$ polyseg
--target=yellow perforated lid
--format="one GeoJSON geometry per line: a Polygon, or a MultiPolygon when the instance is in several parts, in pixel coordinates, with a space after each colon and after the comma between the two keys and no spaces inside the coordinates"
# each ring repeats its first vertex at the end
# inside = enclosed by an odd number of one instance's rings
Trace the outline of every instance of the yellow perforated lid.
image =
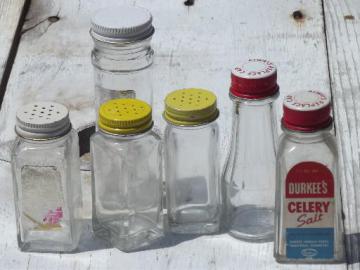
{"type": "Polygon", "coordinates": [[[193,126],[205,124],[214,121],[218,117],[219,113],[217,106],[217,99],[215,95],[211,92],[207,90],[194,88],[187,89],[183,89],[174,91],[168,94],[165,100],[165,110],[163,115],[166,121],[170,123],[175,125],[188,126],[193,126]]]}
{"type": "Polygon", "coordinates": [[[152,111],[151,106],[144,102],[140,100],[134,99],[113,99],[103,103],[100,107],[99,112],[99,116],[98,125],[100,129],[109,133],[118,134],[133,134],[142,133],[148,130],[152,127],[153,123],[152,118],[152,111]]]}

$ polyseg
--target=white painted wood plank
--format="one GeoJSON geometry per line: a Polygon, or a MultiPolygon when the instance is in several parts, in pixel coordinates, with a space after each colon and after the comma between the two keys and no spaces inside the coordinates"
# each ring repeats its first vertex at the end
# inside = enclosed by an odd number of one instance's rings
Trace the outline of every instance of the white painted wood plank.
{"type": "MultiPolygon", "coordinates": [[[[342,190],[344,209],[346,234],[360,234],[360,197],[358,193],[360,189],[360,109],[359,105],[360,99],[360,32],[360,2],[355,0],[330,0],[324,2],[327,40],[329,55],[329,63],[336,124],[336,131],[340,155],[340,171],[342,174],[342,190]]],[[[360,262],[360,236],[347,244],[351,247],[351,252],[349,255],[352,261],[360,262]]],[[[354,269],[360,269],[359,263],[351,267],[354,269]]]]}
{"type": "MultiPolygon", "coordinates": [[[[265,57],[273,60],[279,66],[279,81],[281,88],[281,99],[287,92],[301,89],[318,88],[329,93],[329,86],[321,9],[321,1],[299,1],[242,1],[241,4],[234,0],[224,3],[213,0],[209,1],[199,1],[191,8],[185,7],[181,1],[173,3],[156,0],[136,1],[153,12],[156,31],[153,42],[156,55],[154,70],[155,74],[155,103],[154,112],[156,123],[162,129],[164,125],[161,115],[164,97],[168,91],[178,88],[196,86],[212,89],[218,94],[221,113],[220,119],[223,136],[222,144],[226,147],[229,132],[231,105],[228,95],[230,67],[241,59],[252,57],[265,57]],[[304,11],[305,19],[301,22],[295,22],[291,16],[292,12],[299,9],[304,11]],[[313,74],[314,80],[310,80],[308,74],[313,74]],[[263,18],[259,24],[259,17],[263,18]]],[[[117,3],[133,3],[133,1],[118,1],[114,0],[100,1],[43,1],[33,2],[24,29],[30,29],[23,34],[16,61],[12,72],[0,117],[0,145],[5,144],[14,138],[15,111],[21,104],[37,100],[55,100],[65,103],[71,110],[71,118],[76,129],[94,120],[92,107],[93,89],[90,56],[92,41],[88,32],[90,14],[99,7],[117,3]],[[53,23],[47,19],[58,14],[60,20],[53,23]]],[[[0,157],[9,158],[8,148],[3,148],[0,157]]]]}
{"type": "Polygon", "coordinates": [[[0,82],[2,79],[5,67],[7,63],[8,58],[11,46],[12,46],[17,27],[20,19],[21,14],[25,4],[26,0],[1,0],[0,3],[0,45],[1,43],[0,50],[0,82]]]}
{"type": "MultiPolygon", "coordinates": [[[[263,57],[271,59],[278,65],[281,90],[281,98],[290,91],[312,88],[317,88],[329,93],[329,86],[321,1],[244,0],[240,2],[235,0],[221,1],[212,0],[196,1],[193,7],[185,7],[181,1],[142,0],[134,1],[115,0],[101,1],[59,1],[39,0],[32,3],[11,77],[0,117],[0,143],[9,143],[14,137],[13,127],[17,107],[27,102],[38,100],[55,100],[65,103],[71,110],[71,118],[76,129],[94,120],[92,105],[93,90],[90,57],[92,42],[88,34],[89,16],[97,8],[116,3],[134,3],[146,7],[152,11],[156,28],[153,44],[156,53],[154,118],[160,129],[164,129],[164,122],[161,118],[162,102],[167,92],[174,89],[186,87],[202,87],[214,90],[219,96],[222,160],[228,144],[231,119],[231,104],[228,95],[231,65],[249,57],[263,57]],[[305,14],[305,18],[296,23],[291,15],[298,8],[305,14]],[[60,21],[48,20],[50,16],[59,16],[60,21]]],[[[112,249],[91,250],[71,255],[21,253],[17,250],[10,181],[9,164],[2,163],[0,169],[0,229],[8,232],[0,242],[0,269],[117,269],[121,267],[125,269],[203,269],[346,269],[345,265],[326,266],[278,265],[272,257],[272,243],[251,244],[233,239],[227,235],[207,236],[187,240],[175,237],[165,240],[161,248],[128,254],[112,249]]],[[[100,243],[91,243],[91,235],[82,241],[82,249],[98,249],[102,247],[100,243]]],[[[0,151],[3,157],[8,158],[9,150],[3,147],[0,151]]],[[[88,178],[83,178],[84,188],[89,191],[88,178]]],[[[89,207],[83,211],[87,218],[90,213],[89,207]]],[[[87,191],[86,201],[91,200],[87,191]]]]}

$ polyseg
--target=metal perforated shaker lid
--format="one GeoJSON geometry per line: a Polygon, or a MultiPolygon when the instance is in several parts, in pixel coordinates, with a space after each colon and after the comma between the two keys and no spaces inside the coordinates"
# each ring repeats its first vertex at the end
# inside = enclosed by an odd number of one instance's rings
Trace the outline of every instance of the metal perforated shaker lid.
{"type": "Polygon", "coordinates": [[[105,37],[105,38],[118,39],[128,41],[141,40],[150,37],[154,32],[154,28],[152,24],[152,16],[150,12],[143,8],[132,6],[120,6],[116,7],[111,7],[99,10],[91,19],[91,26],[92,24],[91,33],[95,39],[105,37]]]}
{"type": "Polygon", "coordinates": [[[19,108],[17,112],[16,119],[17,120],[15,129],[17,134],[22,137],[32,139],[46,139],[58,137],[62,136],[68,133],[71,128],[68,109],[63,105],[58,103],[52,102],[36,102],[34,103],[28,104],[19,108]]]}

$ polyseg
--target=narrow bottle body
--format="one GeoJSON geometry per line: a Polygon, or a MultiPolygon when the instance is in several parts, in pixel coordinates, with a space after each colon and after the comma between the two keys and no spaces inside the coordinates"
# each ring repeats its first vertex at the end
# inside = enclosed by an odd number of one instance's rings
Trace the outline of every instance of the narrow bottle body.
{"type": "Polygon", "coordinates": [[[219,226],[221,211],[221,186],[219,174],[219,166],[218,162],[219,158],[218,140],[219,134],[218,126],[216,121],[209,124],[195,127],[181,127],[168,124],[165,133],[165,170],[167,190],[167,198],[168,212],[170,231],[177,233],[214,233],[219,230],[219,226]]]}
{"type": "Polygon", "coordinates": [[[343,261],[345,254],[343,242],[343,228],[341,216],[341,209],[340,186],[337,169],[338,165],[338,156],[334,136],[327,130],[309,133],[293,132],[284,129],[284,133],[280,139],[277,162],[276,221],[275,257],[278,262],[317,263],[335,263],[343,261]]]}
{"type": "Polygon", "coordinates": [[[29,140],[17,137],[12,156],[12,167],[14,187],[16,216],[18,233],[18,243],[21,251],[54,252],[70,252],[77,248],[81,232],[80,214],[82,203],[79,160],[78,137],[76,132],[72,130],[66,135],[57,139],[38,141],[29,140]]]}
{"type": "Polygon", "coordinates": [[[162,147],[160,139],[153,131],[140,135],[125,136],[111,135],[99,131],[91,137],[91,150],[93,166],[92,184],[93,190],[93,228],[96,235],[106,240],[119,249],[125,251],[131,251],[148,245],[163,235],[162,194],[161,155],[162,147]]]}
{"type": "Polygon", "coordinates": [[[150,45],[150,39],[131,43],[119,44],[115,44],[94,40],[95,44],[92,54],[92,61],[94,68],[95,96],[95,109],[97,110],[101,104],[111,99],[120,98],[136,98],[145,101],[151,105],[153,96],[152,77],[152,73],[153,51],[150,45]]]}
{"type": "Polygon", "coordinates": [[[233,111],[233,119],[232,136],[229,154],[224,169],[223,176],[225,184],[223,192],[226,204],[226,220],[229,233],[233,236],[248,241],[267,241],[272,240],[274,228],[274,208],[275,196],[276,136],[275,113],[271,97],[270,99],[259,101],[234,100],[233,111]]]}

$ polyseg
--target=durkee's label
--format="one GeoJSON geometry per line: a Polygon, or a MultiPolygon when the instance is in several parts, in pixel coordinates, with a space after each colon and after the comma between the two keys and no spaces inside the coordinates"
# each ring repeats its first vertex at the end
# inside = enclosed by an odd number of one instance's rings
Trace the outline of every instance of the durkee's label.
{"type": "Polygon", "coordinates": [[[322,164],[315,162],[302,162],[294,166],[288,173],[285,182],[285,187],[284,214],[283,225],[286,232],[286,257],[293,259],[330,259],[334,257],[334,219],[335,210],[334,187],[334,177],[330,170],[322,164]]]}

